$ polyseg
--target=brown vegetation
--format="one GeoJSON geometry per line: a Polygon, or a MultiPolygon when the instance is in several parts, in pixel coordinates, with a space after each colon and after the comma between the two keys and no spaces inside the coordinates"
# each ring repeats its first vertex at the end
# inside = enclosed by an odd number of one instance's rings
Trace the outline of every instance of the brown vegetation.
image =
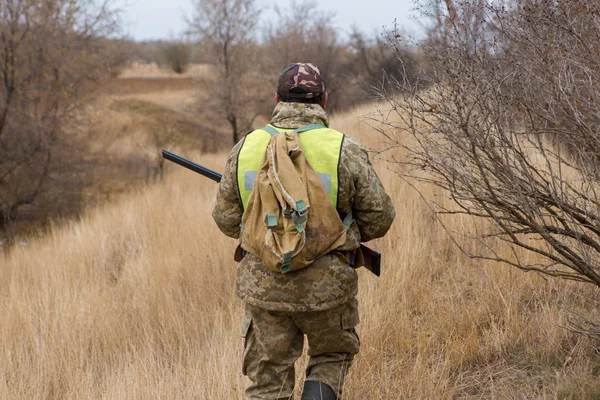
{"type": "MultiPolygon", "coordinates": [[[[409,81],[398,82],[400,97],[385,96],[404,124],[392,122],[381,128],[391,147],[405,148],[409,157],[395,161],[400,173],[445,189],[454,201],[451,206],[433,202],[432,207],[442,215],[465,215],[486,220],[485,224],[476,223],[461,232],[449,231],[455,236],[461,233],[474,240],[479,246],[464,250],[470,257],[502,262],[526,271],[537,271],[551,276],[600,285],[600,208],[598,163],[600,151],[598,138],[600,123],[598,107],[600,52],[588,44],[600,41],[600,7],[596,1],[560,2],[548,1],[498,2],[472,1],[456,2],[447,0],[435,6],[437,23],[424,47],[424,53],[431,73],[422,77],[431,87],[425,93],[409,81]],[[535,258],[522,258],[522,249],[540,256],[535,258]],[[497,242],[505,243],[501,251],[497,251],[497,242]],[[406,142],[405,134],[414,139],[406,142]]],[[[581,317],[576,329],[600,338],[600,322],[581,317]]]]}
{"type": "Polygon", "coordinates": [[[121,78],[113,80],[106,85],[106,91],[112,95],[120,96],[127,95],[136,95],[150,93],[179,91],[189,91],[190,87],[196,86],[197,78],[188,77],[180,78],[147,78],[131,77],[129,78],[121,78]]]}
{"type": "MultiPolygon", "coordinates": [[[[226,119],[215,118],[219,97],[212,91],[222,83],[213,67],[193,67],[181,77],[150,67],[125,69],[123,77],[109,83],[106,94],[87,107],[77,107],[71,124],[61,126],[62,136],[52,158],[71,161],[48,171],[51,188],[38,194],[36,206],[20,210],[38,219],[60,214],[81,214],[81,218],[56,224],[51,219],[44,234],[29,235],[29,247],[16,246],[0,255],[0,399],[161,398],[242,399],[245,382],[240,369],[242,303],[234,297],[234,242],[222,236],[209,217],[216,191],[215,184],[195,174],[163,163],[157,152],[165,146],[220,172],[231,142],[226,119]],[[189,84],[193,81],[206,91],[199,96],[189,84]]],[[[522,88],[497,78],[521,61],[524,74],[536,65],[524,46],[511,49],[524,58],[490,69],[499,53],[481,53],[476,40],[472,46],[446,46],[446,52],[426,52],[434,60],[453,61],[442,68],[430,59],[434,81],[413,81],[412,52],[404,53],[400,67],[408,79],[389,73],[405,97],[388,96],[389,105],[364,106],[346,114],[333,114],[332,125],[374,149],[388,148],[387,158],[403,166],[426,168],[428,174],[411,169],[417,179],[442,183],[433,186],[407,179],[406,171],[380,159],[374,163],[399,212],[389,236],[371,244],[384,253],[383,276],[379,279],[360,271],[361,350],[346,384],[345,399],[473,399],[477,398],[592,399],[600,397],[600,363],[597,340],[573,332],[572,313],[599,322],[600,293],[596,287],[562,280],[549,280],[485,260],[466,257],[483,251],[516,259],[523,266],[547,267],[547,258],[498,238],[498,218],[482,222],[460,212],[437,220],[434,210],[453,210],[452,196],[473,211],[472,188],[483,189],[480,165],[486,174],[503,170],[504,183],[526,183],[525,188],[536,189],[537,179],[521,179],[520,172],[532,172],[514,160],[527,160],[539,176],[555,181],[563,205],[572,199],[574,181],[596,188],[589,160],[599,154],[583,138],[594,129],[594,98],[549,95],[552,85],[530,84],[554,75],[528,74],[530,91],[518,92],[522,88]],[[537,137],[520,129],[540,126],[540,116],[556,118],[552,130],[537,137]],[[382,143],[372,128],[357,121],[371,111],[367,119],[392,140],[382,143]],[[475,242],[462,235],[450,237],[447,232],[475,233],[475,242]],[[500,120],[483,118],[489,110],[500,113],[500,120]],[[553,98],[540,109],[533,100],[553,98]],[[497,122],[513,120],[512,132],[497,122]],[[480,154],[485,162],[467,164],[480,154]],[[569,154],[568,165],[556,155],[569,154]]],[[[282,17],[286,25],[272,27],[268,44],[245,43],[243,50],[261,55],[289,51],[281,65],[260,65],[260,82],[254,70],[240,82],[260,83],[265,108],[271,108],[264,82],[273,82],[281,67],[299,57],[326,66],[339,111],[367,98],[359,85],[349,85],[345,75],[370,83],[378,81],[382,65],[395,70],[396,51],[406,51],[392,31],[388,48],[355,31],[351,43],[343,43],[329,26],[331,15],[312,16],[325,21],[323,29],[306,32],[303,25],[282,17]]],[[[595,88],[595,75],[576,72],[590,70],[582,49],[567,40],[570,35],[548,35],[559,39],[560,56],[544,64],[559,77],[578,83],[585,75],[595,88]],[[579,59],[579,70],[568,63],[579,59]]],[[[440,38],[471,41],[473,31],[443,20],[430,44],[439,50],[440,38]]],[[[533,209],[522,191],[501,189],[501,200],[533,209]]],[[[529,44],[548,33],[549,20],[542,24],[547,31],[527,31],[529,44]]],[[[536,222],[573,223],[546,212],[536,222]]],[[[578,15],[573,21],[585,21],[576,7],[556,16],[578,15]]],[[[481,14],[466,13],[465,21],[476,22],[481,14]]],[[[595,209],[591,201],[585,210],[590,216],[595,209]]],[[[243,108],[241,118],[255,115],[243,108]]],[[[587,245],[569,241],[577,250],[587,245]]],[[[31,107],[31,98],[23,98],[24,105],[31,107]]]]}
{"type": "MultiPolygon", "coordinates": [[[[236,265],[232,259],[236,242],[223,237],[211,220],[210,213],[216,192],[216,184],[177,166],[168,166],[172,172],[159,184],[86,214],[81,221],[53,229],[51,234],[32,241],[27,248],[14,248],[10,255],[0,256],[0,321],[0,398],[13,399],[45,398],[76,399],[85,398],[242,399],[245,381],[240,371],[242,302],[235,297],[233,284],[236,265]]],[[[361,350],[348,378],[344,399],[515,399],[594,399],[600,394],[597,343],[561,327],[568,322],[560,307],[576,307],[593,316],[599,311],[585,301],[599,298],[598,292],[588,288],[467,259],[454,245],[420,197],[381,162],[375,162],[376,170],[394,199],[398,214],[389,236],[371,244],[385,254],[382,278],[360,271],[361,350]]],[[[373,131],[356,119],[372,109],[364,107],[351,114],[334,117],[331,124],[371,147],[381,146],[373,131]]],[[[191,158],[219,171],[224,167],[226,152],[215,155],[187,154],[191,158]]],[[[454,218],[448,229],[463,229],[472,223],[466,218],[454,218]]],[[[422,188],[427,200],[439,197],[441,190],[422,188]]]]}
{"type": "Polygon", "coordinates": [[[67,170],[77,174],[82,162],[66,139],[65,133],[72,125],[82,107],[110,75],[122,59],[115,48],[118,43],[105,40],[118,29],[114,12],[105,1],[99,5],[91,1],[48,0],[43,2],[26,0],[1,0],[0,5],[0,229],[12,237],[15,220],[28,211],[36,210],[40,203],[58,201],[53,195],[59,192],[55,188],[57,184],[77,184],[81,179],[61,179],[67,170]]]}
{"type": "Polygon", "coordinates": [[[178,74],[183,74],[189,69],[191,61],[191,51],[190,46],[184,43],[179,42],[175,42],[168,45],[164,50],[163,56],[165,60],[165,63],[169,66],[172,71],[178,74]]]}
{"type": "MultiPolygon", "coordinates": [[[[192,97],[192,93],[179,91],[175,84],[175,92],[170,93],[165,91],[109,97],[88,111],[90,124],[82,129],[97,139],[92,142],[88,141],[84,151],[91,159],[89,163],[90,173],[90,196],[86,205],[90,206],[106,200],[122,193],[138,189],[145,184],[156,182],[163,177],[164,161],[160,155],[162,148],[168,148],[186,154],[190,152],[199,152],[210,153],[227,149],[227,141],[221,131],[205,123],[196,115],[192,115],[179,104],[181,97],[172,94],[183,93],[184,99],[192,97]],[[160,104],[166,100],[172,104],[160,104]]],[[[85,135],[74,139],[86,142],[85,135]]]]}

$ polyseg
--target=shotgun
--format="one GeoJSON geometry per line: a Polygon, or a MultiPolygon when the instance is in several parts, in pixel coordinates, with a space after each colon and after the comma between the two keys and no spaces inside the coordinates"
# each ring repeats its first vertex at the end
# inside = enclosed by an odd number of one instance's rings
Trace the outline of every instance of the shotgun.
{"type": "MultiPolygon", "coordinates": [[[[378,277],[380,276],[381,258],[381,253],[361,244],[360,248],[355,253],[350,261],[351,266],[355,268],[364,267],[366,268],[378,277]]],[[[164,149],[162,151],[162,156],[166,159],[202,175],[218,183],[223,179],[221,174],[184,158],[164,149]]],[[[236,257],[236,261],[239,261],[239,253],[236,257]]]]}

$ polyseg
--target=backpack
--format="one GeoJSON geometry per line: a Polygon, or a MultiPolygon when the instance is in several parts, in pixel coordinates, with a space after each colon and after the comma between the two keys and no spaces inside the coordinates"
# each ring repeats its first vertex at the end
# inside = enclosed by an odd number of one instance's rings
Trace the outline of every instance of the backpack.
{"type": "Polygon", "coordinates": [[[267,146],[248,205],[242,217],[241,247],[248,252],[260,258],[265,268],[270,271],[286,273],[307,267],[320,257],[344,244],[346,240],[346,229],[315,170],[309,164],[304,154],[296,131],[280,133],[272,136],[267,146]]]}

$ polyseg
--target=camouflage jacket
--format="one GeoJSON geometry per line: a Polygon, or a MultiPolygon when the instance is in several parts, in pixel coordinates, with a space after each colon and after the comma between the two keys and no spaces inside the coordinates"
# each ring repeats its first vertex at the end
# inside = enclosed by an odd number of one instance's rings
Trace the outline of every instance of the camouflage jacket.
{"type": "MultiPolygon", "coordinates": [[[[318,311],[337,307],[357,294],[357,275],[355,270],[349,267],[341,252],[335,252],[318,260],[308,268],[287,274],[276,273],[265,270],[258,258],[249,254],[240,262],[236,278],[237,294],[243,300],[254,306],[275,311],[318,311]]],[[[338,173],[339,191],[337,209],[342,219],[352,210],[355,221],[348,232],[346,242],[339,251],[357,249],[361,243],[383,236],[388,230],[395,216],[395,211],[392,203],[370,163],[365,148],[346,135],[342,147],[338,173]]],[[[229,155],[213,211],[213,218],[223,233],[234,238],[239,238],[243,209],[237,186],[237,156],[243,141],[235,146],[229,155]]],[[[329,127],[328,116],[321,106],[313,104],[291,103],[280,102],[275,109],[271,121],[272,125],[281,128],[293,129],[310,124],[322,124],[329,127]]]]}

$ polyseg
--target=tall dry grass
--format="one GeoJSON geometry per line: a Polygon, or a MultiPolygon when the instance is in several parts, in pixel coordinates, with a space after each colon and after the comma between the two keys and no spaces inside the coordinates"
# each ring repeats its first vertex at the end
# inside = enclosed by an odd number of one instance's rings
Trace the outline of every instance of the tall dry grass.
{"type": "Polygon", "coordinates": [[[196,77],[202,77],[212,73],[212,66],[208,64],[191,64],[187,71],[181,74],[175,73],[168,65],[160,66],[155,63],[151,63],[133,62],[120,72],[119,77],[123,79],[149,79],[163,78],[180,79],[184,79],[196,77]]]}
{"type": "MultiPolygon", "coordinates": [[[[233,286],[236,265],[232,259],[235,242],[221,235],[210,216],[217,186],[200,176],[173,168],[164,182],[88,213],[80,220],[53,229],[50,235],[33,240],[28,248],[17,248],[0,259],[0,399],[242,399],[245,381],[240,370],[242,341],[240,334],[242,303],[235,296],[233,286]]],[[[375,162],[378,173],[395,202],[397,218],[388,236],[371,244],[384,253],[383,275],[379,279],[360,271],[361,350],[346,382],[344,399],[600,399],[600,362],[594,342],[562,328],[568,323],[560,306],[585,307],[585,298],[600,297],[597,289],[546,279],[501,266],[471,261],[458,252],[417,194],[381,162],[375,162]]],[[[367,108],[333,118],[332,125],[374,148],[379,140],[357,119],[367,108]]],[[[210,168],[222,170],[226,154],[196,157],[210,168]]],[[[463,229],[472,221],[460,219],[448,221],[450,229],[463,229]]],[[[443,195],[431,189],[422,188],[426,196],[443,195]]],[[[302,358],[298,371],[299,383],[302,378],[302,358]]]]}

